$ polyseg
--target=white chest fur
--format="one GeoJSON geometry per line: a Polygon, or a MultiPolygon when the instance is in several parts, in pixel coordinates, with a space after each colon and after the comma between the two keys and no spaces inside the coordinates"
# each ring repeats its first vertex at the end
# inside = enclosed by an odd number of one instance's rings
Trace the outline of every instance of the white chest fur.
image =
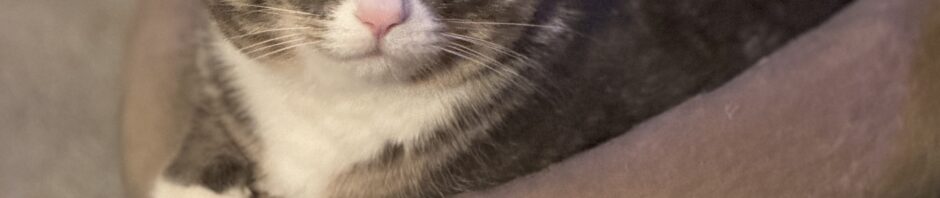
{"type": "Polygon", "coordinates": [[[355,164],[376,157],[388,143],[408,143],[420,137],[453,116],[452,107],[465,91],[456,88],[445,91],[411,88],[405,85],[371,83],[351,83],[356,80],[335,80],[348,76],[336,70],[322,69],[323,65],[306,68],[298,75],[281,75],[231,51],[226,56],[233,65],[234,84],[242,91],[245,106],[256,122],[255,134],[259,137],[261,149],[258,165],[260,170],[260,186],[275,195],[310,198],[323,197],[326,189],[335,177],[355,164]],[[295,79],[299,76],[303,78],[331,78],[327,81],[313,79],[295,79]]]}

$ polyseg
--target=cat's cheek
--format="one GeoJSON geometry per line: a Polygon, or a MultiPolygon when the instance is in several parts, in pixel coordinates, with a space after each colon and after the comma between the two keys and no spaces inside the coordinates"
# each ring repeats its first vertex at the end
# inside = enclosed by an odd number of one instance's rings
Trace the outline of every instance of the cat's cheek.
{"type": "Polygon", "coordinates": [[[440,34],[443,25],[438,22],[429,8],[420,1],[414,0],[410,0],[414,2],[409,3],[409,17],[401,24],[392,29],[384,39],[382,48],[386,50],[387,54],[400,58],[404,58],[438,53],[440,50],[440,45],[445,41],[440,34]]]}

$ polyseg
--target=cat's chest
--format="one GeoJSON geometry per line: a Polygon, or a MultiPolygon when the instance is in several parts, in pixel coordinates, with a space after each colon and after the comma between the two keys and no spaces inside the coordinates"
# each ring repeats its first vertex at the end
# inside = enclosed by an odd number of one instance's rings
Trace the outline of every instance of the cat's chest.
{"type": "Polygon", "coordinates": [[[453,106],[458,94],[453,92],[424,92],[391,88],[362,90],[322,89],[305,89],[277,83],[277,79],[253,72],[238,76],[238,85],[243,91],[243,101],[256,126],[254,133],[260,142],[259,171],[265,176],[261,185],[269,187],[271,191],[299,197],[321,197],[334,177],[356,164],[375,158],[389,145],[410,143],[430,132],[453,117],[453,106]]]}

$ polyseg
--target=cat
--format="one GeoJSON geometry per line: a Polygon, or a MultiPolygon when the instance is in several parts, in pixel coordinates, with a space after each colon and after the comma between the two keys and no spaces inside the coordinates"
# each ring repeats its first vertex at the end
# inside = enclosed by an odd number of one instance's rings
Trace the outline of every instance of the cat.
{"type": "Polygon", "coordinates": [[[463,192],[485,189],[538,170],[628,131],[633,125],[658,114],[695,95],[718,87],[797,35],[825,20],[851,0],[720,0],[204,0],[211,23],[206,44],[207,61],[198,67],[193,125],[176,158],[165,168],[150,194],[154,197],[268,197],[291,198],[347,197],[446,197],[463,192]]]}

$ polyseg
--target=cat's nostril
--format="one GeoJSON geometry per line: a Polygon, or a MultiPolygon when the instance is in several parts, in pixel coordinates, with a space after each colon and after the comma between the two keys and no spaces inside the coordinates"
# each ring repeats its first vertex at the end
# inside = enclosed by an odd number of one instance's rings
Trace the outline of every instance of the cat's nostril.
{"type": "Polygon", "coordinates": [[[395,26],[403,22],[407,15],[408,14],[404,6],[404,0],[358,0],[357,10],[355,14],[358,19],[370,29],[377,39],[381,39],[383,37],[395,26]]]}

